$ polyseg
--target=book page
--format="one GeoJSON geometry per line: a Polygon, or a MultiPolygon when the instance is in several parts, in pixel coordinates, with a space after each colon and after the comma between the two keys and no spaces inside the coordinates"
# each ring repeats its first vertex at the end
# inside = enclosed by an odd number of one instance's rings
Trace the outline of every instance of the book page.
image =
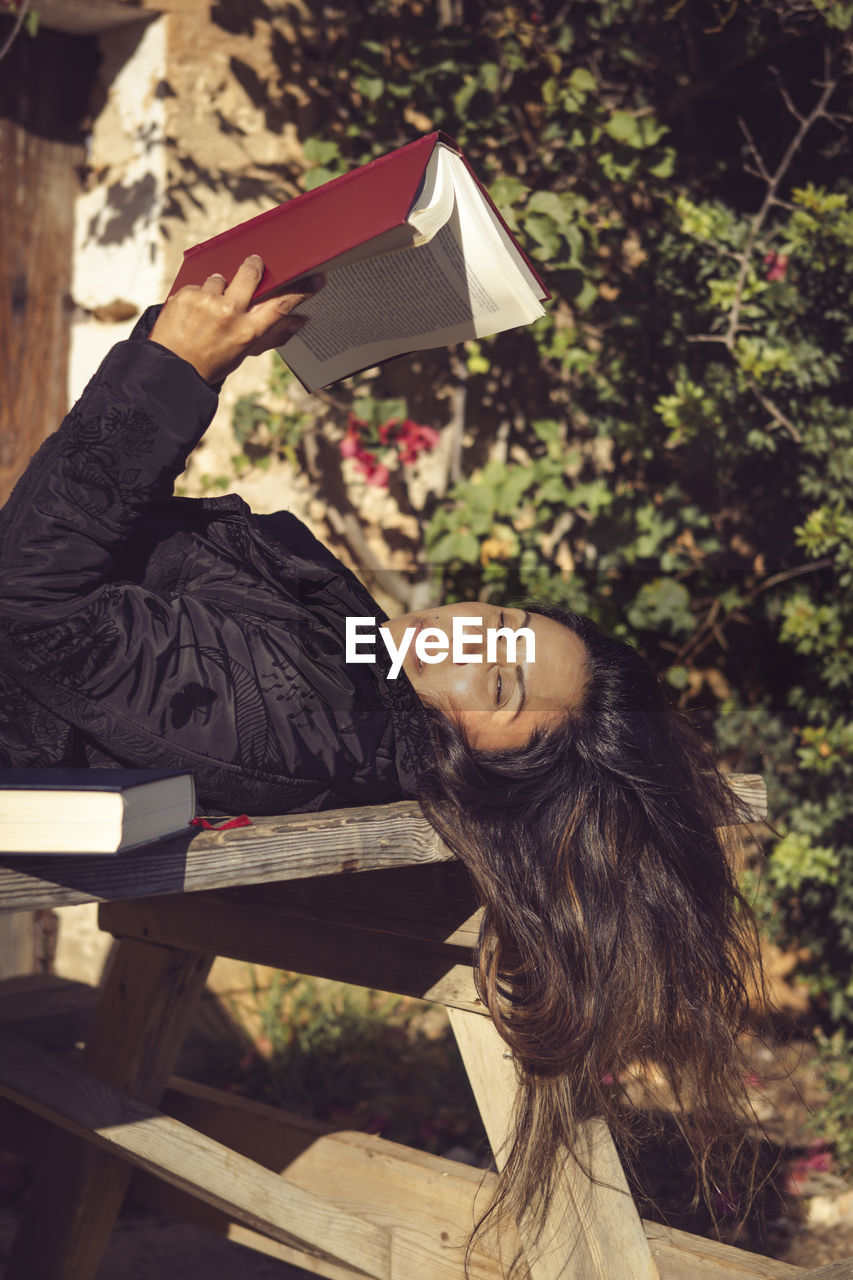
{"type": "Polygon", "coordinates": [[[529,322],[544,313],[540,303],[522,286],[517,270],[506,271],[506,250],[496,257],[494,229],[489,225],[490,236],[483,233],[483,220],[458,201],[448,222],[426,243],[373,259],[351,263],[329,274],[323,290],[299,308],[309,321],[305,328],[278,351],[310,391],[397,355],[488,335],[529,322]]]}

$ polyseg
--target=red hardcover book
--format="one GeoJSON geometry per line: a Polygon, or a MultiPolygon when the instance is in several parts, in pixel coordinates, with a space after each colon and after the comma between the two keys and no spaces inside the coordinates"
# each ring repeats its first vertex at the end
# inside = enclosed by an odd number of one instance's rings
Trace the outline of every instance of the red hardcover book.
{"type": "Polygon", "coordinates": [[[230,278],[247,255],[258,252],[267,267],[255,297],[259,301],[299,278],[320,270],[326,274],[326,286],[299,309],[309,322],[279,353],[310,391],[401,354],[487,335],[528,323],[543,315],[541,301],[551,296],[457,145],[446,135],[437,131],[187,250],[171,293],[188,284],[200,284],[214,271],[230,278]]]}

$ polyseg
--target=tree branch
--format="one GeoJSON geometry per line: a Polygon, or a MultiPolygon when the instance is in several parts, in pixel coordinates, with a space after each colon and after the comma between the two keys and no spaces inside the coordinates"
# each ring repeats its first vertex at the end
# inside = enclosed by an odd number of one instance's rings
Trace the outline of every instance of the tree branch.
{"type": "Polygon", "coordinates": [[[438,496],[444,496],[449,486],[458,482],[462,475],[462,453],[466,414],[468,370],[464,359],[456,350],[452,350],[450,357],[451,367],[456,382],[452,391],[451,414],[448,429],[450,442],[446,472],[442,483],[437,490],[438,496]]]}
{"type": "Polygon", "coordinates": [[[796,443],[802,443],[802,435],[794,425],[760,389],[753,379],[749,379],[748,387],[765,410],[777,424],[785,428],[796,443]]]}
{"type": "MultiPolygon", "coordinates": [[[[792,208],[777,193],[794,159],[814,125],[822,118],[832,122],[836,119],[827,109],[843,73],[831,79],[831,50],[824,48],[824,79],[816,85],[822,91],[808,115],[803,115],[797,108],[777,71],[773,71],[785,107],[798,123],[798,127],[774,172],[770,172],[745,121],[738,120],[756,169],[747,167],[747,171],[765,182],[766,190],[761,204],[751,221],[743,249],[734,256],[739,263],[733,298],[725,330],[722,334],[701,334],[688,337],[689,342],[721,342],[734,357],[736,338],[742,328],[741,317],[744,294],[753,256],[768,216],[774,207],[792,208]]],[[[803,437],[795,425],[760,389],[754,379],[748,381],[749,389],[774,422],[785,429],[795,442],[801,443],[803,437]]],[[[849,55],[853,49],[853,41],[848,40],[840,51],[849,55]]]]}
{"type": "Polygon", "coordinates": [[[5,57],[18,35],[21,29],[30,5],[30,0],[21,0],[17,9],[16,21],[10,34],[0,49],[0,61],[5,57]]]}
{"type": "Polygon", "coordinates": [[[838,80],[827,79],[823,82],[822,91],[817,102],[807,116],[797,115],[799,126],[774,173],[770,175],[745,125],[743,125],[752,154],[762,173],[766,175],[767,188],[762,204],[753,218],[741,257],[741,263],[736,282],[734,298],[725,337],[727,347],[732,352],[739,327],[743,295],[756,242],[768,215],[776,199],[777,191],[806,137],[818,120],[827,116],[826,108],[838,84],[838,80]]]}

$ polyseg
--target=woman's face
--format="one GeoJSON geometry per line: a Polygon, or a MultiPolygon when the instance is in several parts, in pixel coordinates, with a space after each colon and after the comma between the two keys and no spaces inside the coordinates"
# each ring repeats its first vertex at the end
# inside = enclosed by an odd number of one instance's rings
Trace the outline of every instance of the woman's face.
{"type": "Polygon", "coordinates": [[[581,638],[556,621],[534,613],[483,603],[469,603],[442,606],[396,618],[384,624],[398,649],[408,628],[414,628],[402,666],[420,699],[448,713],[455,711],[473,746],[487,751],[522,746],[537,728],[559,723],[565,713],[579,703],[586,677],[587,650],[581,638]],[[414,648],[420,631],[435,627],[446,636],[450,651],[438,662],[428,663],[419,659],[414,648]],[[494,653],[488,653],[488,631],[506,628],[514,631],[527,626],[534,634],[534,654],[530,656],[525,639],[520,637],[513,656],[505,636],[493,637],[494,653]],[[453,654],[454,618],[458,633],[464,621],[464,645],[453,654]],[[469,620],[482,619],[480,627],[469,620]]]}

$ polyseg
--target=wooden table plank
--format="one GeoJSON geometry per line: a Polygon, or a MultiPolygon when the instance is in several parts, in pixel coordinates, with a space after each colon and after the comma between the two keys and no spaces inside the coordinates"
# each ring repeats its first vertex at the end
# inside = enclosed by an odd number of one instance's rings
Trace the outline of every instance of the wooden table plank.
{"type": "Polygon", "coordinates": [[[255,818],[251,827],[183,834],[133,850],[106,856],[0,856],[0,912],[92,901],[108,901],[351,872],[450,860],[453,856],[426,821],[415,801],[310,814],[255,818]]]}
{"type": "MultiPolygon", "coordinates": [[[[555,1178],[552,1197],[541,1235],[530,1234],[527,1218],[517,1225],[526,1249],[530,1280],[661,1280],[608,1128],[600,1121],[590,1121],[582,1127],[582,1165],[569,1157],[555,1178]]],[[[498,1167],[503,1168],[511,1142],[518,1083],[515,1067],[506,1046],[490,1021],[450,1008],[449,1017],[498,1167]]]]}
{"type": "Polygon", "coordinates": [[[844,1259],[827,1264],[816,1269],[801,1272],[801,1280],[853,1280],[853,1258],[844,1259]]]}
{"type": "MultiPolygon", "coordinates": [[[[0,913],[92,901],[105,901],[306,878],[451,860],[453,856],[424,817],[417,802],[405,801],[394,804],[328,811],[314,814],[254,818],[252,827],[185,834],[113,856],[26,856],[0,855],[0,913]]],[[[730,783],[745,805],[744,820],[766,814],[766,789],[758,775],[731,775],[730,783]]]]}
{"type": "Polygon", "coordinates": [[[661,1224],[644,1220],[643,1226],[662,1280],[796,1280],[802,1280],[804,1273],[800,1267],[661,1224]]]}
{"type": "Polygon", "coordinates": [[[188,1190],[254,1228],[289,1243],[348,1264],[379,1280],[390,1280],[390,1239],[387,1232],[284,1180],[245,1157],[116,1090],[93,1076],[62,1065],[49,1055],[12,1036],[2,1035],[0,1039],[0,1090],[5,1096],[80,1136],[179,1187],[188,1190]]]}

